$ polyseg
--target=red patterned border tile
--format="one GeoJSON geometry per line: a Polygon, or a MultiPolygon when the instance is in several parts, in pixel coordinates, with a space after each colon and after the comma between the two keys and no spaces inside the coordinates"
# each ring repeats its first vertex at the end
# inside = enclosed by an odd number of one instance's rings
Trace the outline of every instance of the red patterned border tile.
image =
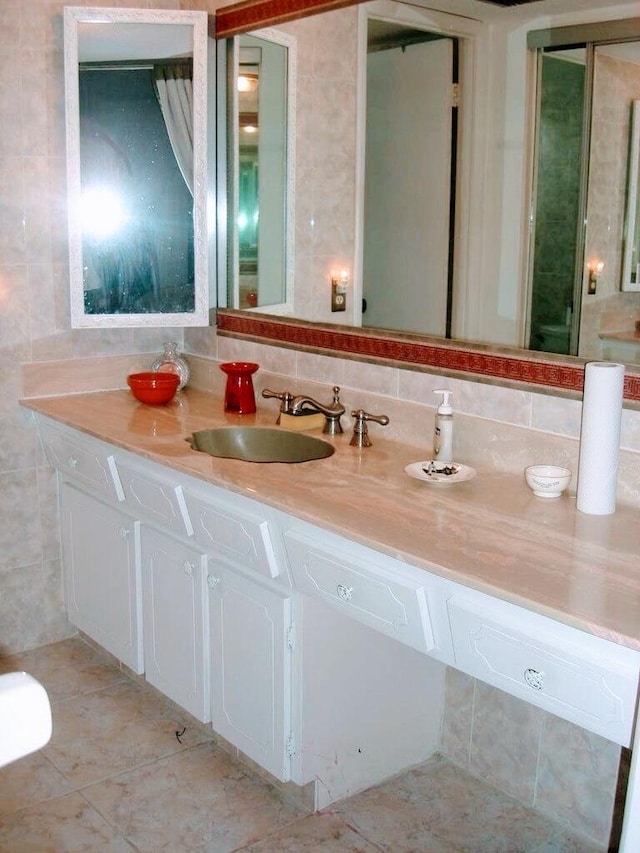
{"type": "Polygon", "coordinates": [[[310,15],[355,4],[363,0],[244,0],[241,2],[218,8],[215,14],[215,30],[216,38],[225,38],[258,27],[264,27],[310,15]]]}
{"type": "MultiPolygon", "coordinates": [[[[362,359],[390,362],[400,365],[429,367],[452,373],[474,374],[498,381],[520,382],[527,385],[547,387],[580,394],[583,388],[584,365],[504,354],[446,344],[439,344],[378,333],[360,332],[340,327],[331,327],[233,312],[218,312],[218,331],[286,345],[302,346],[339,355],[344,353],[356,355],[362,359]]],[[[640,374],[626,373],[624,385],[625,400],[640,401],[640,374]]]]}

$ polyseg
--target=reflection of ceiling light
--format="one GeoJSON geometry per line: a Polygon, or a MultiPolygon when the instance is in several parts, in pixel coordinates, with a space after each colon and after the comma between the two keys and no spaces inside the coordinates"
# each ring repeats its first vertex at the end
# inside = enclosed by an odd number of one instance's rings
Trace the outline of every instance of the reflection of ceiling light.
{"type": "Polygon", "coordinates": [[[98,239],[105,239],[115,234],[126,224],[128,217],[124,204],[120,196],[116,191],[103,187],[93,187],[84,191],[82,197],[82,231],[98,239]]]}
{"type": "Polygon", "coordinates": [[[255,92],[257,90],[258,82],[258,76],[254,74],[242,74],[238,76],[237,87],[238,92],[249,93],[255,92]]]}
{"type": "Polygon", "coordinates": [[[256,134],[258,131],[258,127],[254,125],[247,125],[242,127],[242,131],[245,133],[250,134],[256,134]]]}

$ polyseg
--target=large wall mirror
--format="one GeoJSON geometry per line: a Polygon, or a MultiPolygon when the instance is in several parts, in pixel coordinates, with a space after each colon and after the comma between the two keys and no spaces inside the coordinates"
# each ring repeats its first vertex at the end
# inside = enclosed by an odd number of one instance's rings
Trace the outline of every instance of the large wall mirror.
{"type": "Polygon", "coordinates": [[[71,327],[164,326],[209,325],[207,200],[207,13],[66,7],[64,13],[71,306],[71,327]]]}
{"type": "MultiPolygon", "coordinates": [[[[571,267],[565,274],[572,284],[551,300],[553,311],[545,314],[533,294],[534,236],[542,237],[530,176],[534,170],[535,106],[545,102],[546,77],[536,67],[537,46],[527,46],[527,31],[589,11],[584,20],[609,17],[611,9],[587,0],[563,8],[561,0],[544,0],[526,7],[501,9],[484,2],[415,4],[368,3],[278,24],[277,29],[295,39],[300,60],[297,84],[295,283],[289,325],[297,318],[305,323],[290,340],[314,340],[314,331],[327,326],[327,340],[346,336],[345,326],[363,342],[370,333],[377,338],[404,335],[433,346],[510,356],[521,364],[548,362],[579,372],[584,359],[607,358],[640,364],[640,348],[615,349],[614,313],[624,313],[628,331],[635,328],[635,312],[640,320],[640,295],[623,290],[621,265],[631,111],[629,103],[614,132],[623,178],[607,196],[618,255],[598,251],[586,233],[570,235],[571,267]],[[393,105],[385,109],[372,87],[377,65],[388,63],[384,77],[403,73],[420,53],[444,51],[446,56],[435,64],[447,74],[435,95],[419,84],[412,97],[441,97],[438,107],[446,133],[438,140],[428,128],[411,129],[399,112],[388,113],[387,165],[402,158],[413,169],[414,185],[402,191],[401,202],[422,183],[422,166],[408,148],[422,133],[425,147],[450,159],[436,174],[452,178],[430,188],[442,218],[419,222],[416,214],[401,223],[392,194],[399,178],[376,196],[368,186],[379,165],[366,143],[375,138],[375,111],[400,108],[399,85],[393,105]],[[413,226],[419,235],[441,233],[439,270],[413,269],[407,241],[413,226]],[[374,275],[395,251],[390,237],[367,236],[368,207],[378,216],[378,228],[391,222],[403,245],[387,268],[378,297],[366,291],[374,275]],[[345,312],[331,311],[330,282],[336,270],[348,271],[345,312]],[[427,291],[438,281],[437,305],[411,304],[412,280],[427,291]],[[376,310],[385,300],[394,311],[406,303],[412,326],[376,310]],[[574,338],[591,342],[583,353],[566,330],[575,326],[574,338]],[[366,243],[383,252],[367,261],[366,243]],[[574,281],[579,283],[581,298],[573,298],[574,281]],[[621,298],[619,310],[603,304],[621,298]]],[[[633,38],[627,22],[617,21],[610,32],[602,26],[581,58],[570,57],[574,67],[581,64],[583,93],[579,142],[584,159],[576,186],[594,227],[603,212],[602,183],[593,179],[598,159],[598,139],[614,129],[599,118],[597,66],[614,60],[630,79],[640,68],[632,54],[617,55],[610,43],[625,44],[633,38]]],[[[221,312],[220,330],[251,333],[244,316],[226,316],[221,312]]],[[[424,80],[424,73],[412,69],[402,91],[424,80]]]]}

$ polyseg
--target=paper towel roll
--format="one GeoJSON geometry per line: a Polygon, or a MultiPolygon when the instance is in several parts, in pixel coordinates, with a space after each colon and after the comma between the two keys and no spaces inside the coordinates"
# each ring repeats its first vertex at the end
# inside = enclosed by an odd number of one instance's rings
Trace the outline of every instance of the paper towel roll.
{"type": "Polygon", "coordinates": [[[586,364],[584,387],[577,485],[577,510],[594,515],[607,515],[615,512],[619,445],[624,376],[624,365],[610,362],[591,362],[586,364]]]}

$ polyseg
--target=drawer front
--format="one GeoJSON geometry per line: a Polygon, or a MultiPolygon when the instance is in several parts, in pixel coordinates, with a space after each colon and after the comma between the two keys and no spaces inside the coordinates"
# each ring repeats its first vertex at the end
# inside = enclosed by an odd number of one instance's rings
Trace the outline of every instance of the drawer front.
{"type": "Polygon", "coordinates": [[[45,424],[41,424],[40,431],[46,453],[51,464],[61,473],[69,475],[89,486],[103,495],[121,500],[123,496],[114,457],[97,441],[89,439],[83,441],[82,437],[72,437],[45,424]]]}
{"type": "Polygon", "coordinates": [[[188,511],[193,525],[194,537],[201,547],[210,553],[222,556],[233,562],[267,577],[276,578],[282,571],[275,555],[269,522],[251,509],[236,506],[237,501],[232,501],[233,495],[225,496],[225,501],[220,503],[207,497],[195,494],[187,490],[185,497],[188,511]]]}
{"type": "Polygon", "coordinates": [[[290,531],[283,535],[295,585],[303,592],[323,600],[346,615],[423,652],[433,650],[434,640],[424,587],[418,583],[396,577],[378,566],[332,550],[325,550],[320,545],[300,534],[290,531]]]}
{"type": "Polygon", "coordinates": [[[130,511],[145,519],[153,521],[179,535],[192,535],[193,531],[184,499],[182,486],[177,485],[168,478],[164,478],[147,464],[139,468],[128,461],[119,460],[118,468],[125,498],[130,511]]]}
{"type": "Polygon", "coordinates": [[[499,613],[473,603],[454,599],[448,604],[457,666],[469,674],[622,745],[629,745],[631,736],[638,679],[637,667],[622,665],[617,654],[614,658],[607,642],[562,625],[537,617],[531,621],[531,614],[515,615],[502,608],[499,613]]]}

